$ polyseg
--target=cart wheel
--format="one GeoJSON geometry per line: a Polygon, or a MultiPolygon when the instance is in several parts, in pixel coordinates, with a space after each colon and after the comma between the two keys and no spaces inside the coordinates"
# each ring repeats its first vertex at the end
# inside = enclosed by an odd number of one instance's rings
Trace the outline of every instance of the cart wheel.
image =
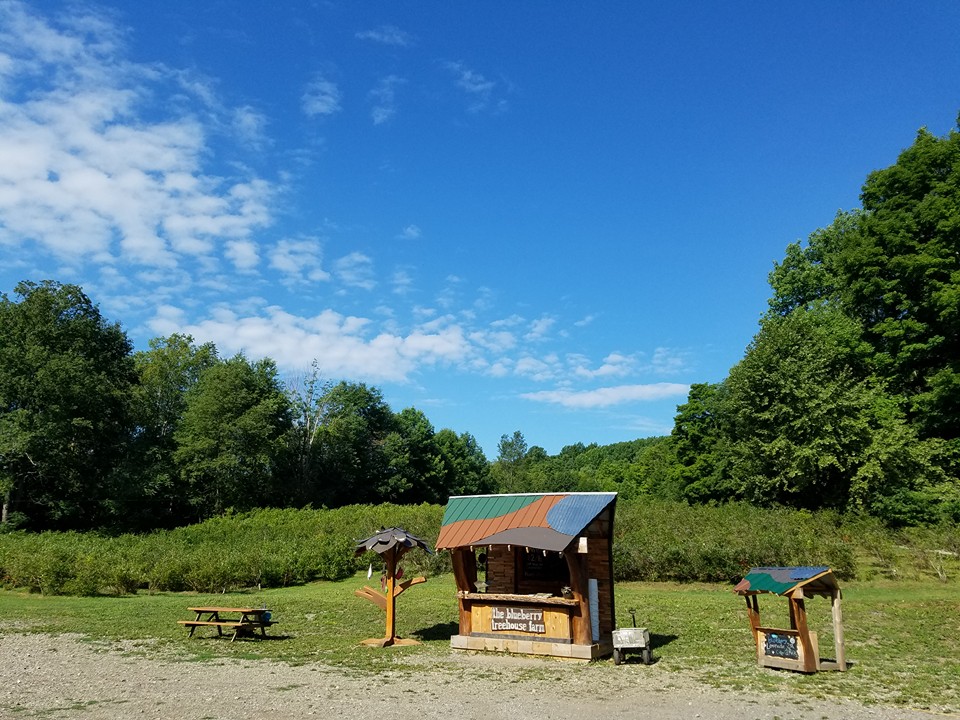
{"type": "Polygon", "coordinates": [[[642,649],[642,660],[645,665],[650,665],[653,661],[651,647],[647,646],[642,649]]]}
{"type": "Polygon", "coordinates": [[[613,661],[615,665],[619,666],[623,661],[623,655],[621,650],[617,648],[614,648],[613,653],[613,661]]]}

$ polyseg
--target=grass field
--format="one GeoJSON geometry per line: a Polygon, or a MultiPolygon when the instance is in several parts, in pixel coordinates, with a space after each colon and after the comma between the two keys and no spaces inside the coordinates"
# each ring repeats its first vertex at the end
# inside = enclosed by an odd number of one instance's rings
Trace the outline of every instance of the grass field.
{"type": "MultiPolygon", "coordinates": [[[[375,651],[359,645],[361,639],[383,635],[383,613],[352,593],[368,581],[363,573],[342,582],[320,582],[298,587],[221,595],[182,593],[141,594],[122,597],[80,597],[46,596],[8,591],[0,591],[0,627],[9,632],[79,633],[91,641],[130,651],[198,661],[228,657],[271,659],[295,664],[317,662],[336,665],[351,673],[373,672],[386,667],[398,672],[416,672],[418,667],[434,667],[449,651],[449,637],[456,632],[456,599],[452,577],[444,574],[410,590],[398,600],[398,634],[422,640],[423,645],[375,651]],[[207,628],[191,639],[175,621],[192,617],[185,608],[199,604],[268,606],[278,622],[269,641],[229,642],[215,639],[207,628]]],[[[691,674],[718,688],[778,691],[820,698],[841,698],[960,714],[960,583],[875,581],[842,584],[847,657],[855,664],[848,673],[826,672],[810,676],[757,668],[742,599],[733,594],[729,585],[654,583],[621,583],[617,585],[617,618],[620,626],[631,626],[629,608],[636,608],[637,624],[650,628],[659,672],[676,671],[676,683],[691,674]]],[[[812,629],[819,631],[822,656],[830,656],[833,645],[829,601],[817,598],[806,602],[812,629]]],[[[544,660],[541,671],[535,666],[530,673],[618,673],[610,660],[583,665],[544,660]]],[[[786,625],[786,600],[764,595],[760,606],[765,625],[786,625]]]]}

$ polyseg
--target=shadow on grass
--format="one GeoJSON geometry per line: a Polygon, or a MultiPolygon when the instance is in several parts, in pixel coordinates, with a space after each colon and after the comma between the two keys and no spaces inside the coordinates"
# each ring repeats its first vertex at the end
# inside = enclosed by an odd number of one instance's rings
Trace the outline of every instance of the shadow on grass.
{"type": "Polygon", "coordinates": [[[429,627],[421,629],[413,633],[413,636],[423,641],[437,641],[450,640],[451,637],[459,633],[459,624],[455,622],[449,622],[447,623],[439,623],[429,627]]]}
{"type": "Polygon", "coordinates": [[[669,644],[678,639],[679,636],[670,634],[664,634],[650,633],[650,645],[651,649],[656,649],[669,644]]]}

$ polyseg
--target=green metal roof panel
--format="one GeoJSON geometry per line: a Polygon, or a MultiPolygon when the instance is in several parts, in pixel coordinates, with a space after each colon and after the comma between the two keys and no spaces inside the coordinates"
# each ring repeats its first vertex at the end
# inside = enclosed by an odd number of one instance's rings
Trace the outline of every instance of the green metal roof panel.
{"type": "Polygon", "coordinates": [[[541,496],[535,495],[487,495],[483,496],[463,496],[450,498],[441,525],[445,525],[464,520],[487,520],[503,516],[524,508],[536,501],[541,496]]]}
{"type": "Polygon", "coordinates": [[[751,569],[734,590],[739,593],[756,592],[767,592],[782,595],[803,584],[831,570],[828,566],[795,566],[793,567],[756,567],[751,569]]]}

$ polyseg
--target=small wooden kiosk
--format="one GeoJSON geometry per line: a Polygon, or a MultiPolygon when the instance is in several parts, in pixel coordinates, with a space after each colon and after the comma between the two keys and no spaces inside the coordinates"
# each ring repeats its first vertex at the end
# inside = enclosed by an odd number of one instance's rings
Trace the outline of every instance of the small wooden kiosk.
{"type": "Polygon", "coordinates": [[[823,670],[836,670],[843,671],[847,669],[842,626],[841,593],[832,570],[826,566],[806,567],[754,567],[733,590],[745,598],[748,616],[756,647],[758,665],[811,673],[823,670]],[[809,629],[804,601],[813,595],[831,598],[835,654],[835,660],[820,659],[817,633],[809,629]],[[789,606],[790,630],[761,626],[757,595],[765,593],[775,594],[787,598],[789,606]]]}
{"type": "Polygon", "coordinates": [[[616,493],[555,493],[547,494],[517,494],[450,497],[435,548],[451,551],[459,605],[459,633],[450,639],[453,649],[498,651],[589,660],[609,655],[613,652],[614,604],[612,560],[612,538],[616,493]]]}

